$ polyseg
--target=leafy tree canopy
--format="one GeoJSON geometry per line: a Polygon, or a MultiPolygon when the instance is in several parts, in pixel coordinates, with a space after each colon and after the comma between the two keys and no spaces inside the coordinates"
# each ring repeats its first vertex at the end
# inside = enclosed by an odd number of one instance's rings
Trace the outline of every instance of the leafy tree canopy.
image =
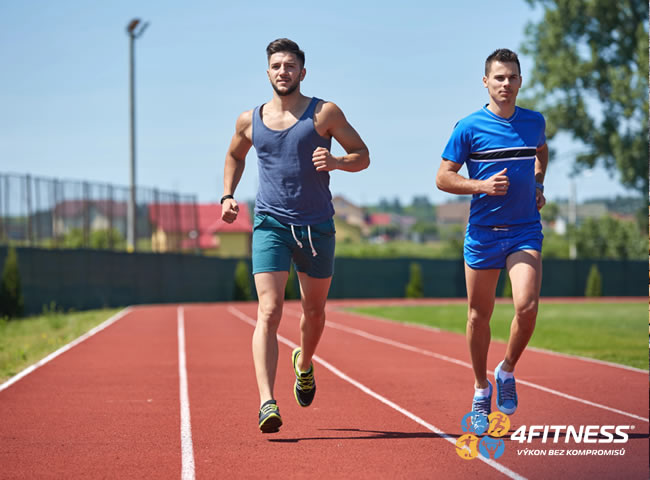
{"type": "Polygon", "coordinates": [[[529,23],[522,51],[535,60],[531,80],[525,79],[531,92],[524,103],[543,112],[547,121],[547,138],[553,138],[558,132],[566,132],[584,145],[585,151],[576,157],[576,168],[581,169],[601,165],[612,171],[618,170],[623,184],[647,195],[648,185],[648,1],[643,0],[527,0],[531,6],[543,8],[543,18],[537,23],[529,23]]]}

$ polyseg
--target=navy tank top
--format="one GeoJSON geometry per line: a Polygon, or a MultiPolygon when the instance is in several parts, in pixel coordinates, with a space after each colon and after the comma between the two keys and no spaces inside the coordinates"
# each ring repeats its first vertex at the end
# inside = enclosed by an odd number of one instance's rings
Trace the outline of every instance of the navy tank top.
{"type": "Polygon", "coordinates": [[[271,215],[281,222],[296,225],[314,225],[329,220],[334,214],[331,193],[329,189],[329,172],[317,172],[312,162],[313,151],[318,147],[331,148],[331,139],[326,139],[318,134],[314,126],[314,111],[320,100],[314,97],[304,113],[294,125],[284,130],[272,130],[263,123],[259,106],[254,109],[252,125],[252,141],[258,157],[259,186],[255,206],[255,213],[271,215]]]}

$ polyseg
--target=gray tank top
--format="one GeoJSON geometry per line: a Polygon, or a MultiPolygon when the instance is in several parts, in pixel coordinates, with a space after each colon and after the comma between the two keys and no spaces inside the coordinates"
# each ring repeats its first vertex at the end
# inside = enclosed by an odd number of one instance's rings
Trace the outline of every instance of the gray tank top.
{"type": "Polygon", "coordinates": [[[314,97],[300,119],[292,126],[284,130],[272,130],[263,123],[259,106],[254,109],[252,125],[252,139],[258,158],[259,186],[255,206],[255,213],[270,215],[284,223],[299,225],[314,225],[329,220],[334,214],[329,187],[329,172],[316,172],[312,162],[313,151],[318,147],[331,148],[331,139],[322,138],[314,129],[314,111],[320,100],[314,97]]]}

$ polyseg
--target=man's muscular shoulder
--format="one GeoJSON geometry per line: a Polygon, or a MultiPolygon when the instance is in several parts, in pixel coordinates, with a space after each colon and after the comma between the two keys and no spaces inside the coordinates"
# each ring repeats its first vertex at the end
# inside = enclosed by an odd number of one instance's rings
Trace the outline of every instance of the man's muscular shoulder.
{"type": "Polygon", "coordinates": [[[248,110],[241,113],[237,119],[235,128],[236,134],[249,140],[252,141],[252,130],[253,110],[248,110]]]}
{"type": "Polygon", "coordinates": [[[331,136],[331,130],[345,120],[345,118],[342,111],[335,103],[327,101],[321,101],[316,107],[314,114],[314,125],[318,133],[322,136],[331,136]]]}

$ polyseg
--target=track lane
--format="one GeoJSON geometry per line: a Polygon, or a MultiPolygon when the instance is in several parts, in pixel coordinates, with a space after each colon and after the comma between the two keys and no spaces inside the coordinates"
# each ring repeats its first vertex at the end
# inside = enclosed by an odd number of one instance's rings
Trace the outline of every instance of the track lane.
{"type": "Polygon", "coordinates": [[[181,469],[178,394],[178,377],[175,309],[153,307],[133,309],[122,319],[39,368],[0,393],[0,478],[58,478],[75,479],[104,478],[179,478],[181,469]]]}
{"type": "MultiPolygon", "coordinates": [[[[648,372],[627,369],[607,364],[593,362],[575,357],[558,355],[538,350],[527,349],[517,369],[517,378],[553,390],[628,413],[648,422],[648,397],[643,393],[645,387],[643,383],[648,377],[648,372]],[[594,382],[594,372],[597,372],[598,381],[594,382]],[[621,395],[621,393],[629,390],[630,395],[621,395]]],[[[471,366],[471,362],[464,335],[429,328],[424,326],[404,324],[378,319],[368,316],[334,310],[328,312],[328,318],[332,323],[336,323],[409,345],[424,350],[447,356],[471,366]]],[[[504,341],[492,340],[487,365],[492,369],[504,357],[506,345],[504,341]]],[[[299,310],[295,307],[288,309],[287,314],[296,316],[299,310]]],[[[473,378],[469,370],[466,375],[471,384],[473,378]]]]}
{"type": "MultiPolygon", "coordinates": [[[[276,394],[285,424],[278,435],[262,435],[257,428],[258,399],[251,353],[252,327],[227,311],[230,306],[255,319],[256,304],[183,305],[191,429],[197,478],[401,478],[506,478],[480,460],[460,460],[450,442],[316,363],[318,391],[313,407],[300,409],[292,395],[291,347],[281,343],[276,394]]],[[[181,474],[181,420],[179,410],[179,370],[178,307],[137,307],[123,319],[80,344],[0,392],[0,465],[3,478],[179,478],[181,474]]],[[[329,322],[398,341],[415,349],[399,348],[337,328],[326,328],[317,355],[356,381],[454,438],[460,435],[460,420],[471,398],[471,372],[463,336],[397,324],[339,312],[327,312],[329,322]],[[458,364],[418,353],[417,348],[458,358],[458,364]]],[[[576,478],[648,478],[648,422],[621,419],[619,415],[520,385],[521,409],[512,417],[514,428],[523,424],[634,424],[624,457],[540,457],[516,455],[517,448],[549,449],[539,439],[522,446],[509,440],[500,462],[511,471],[531,479],[562,476],[576,478]]],[[[590,399],[597,398],[647,417],[646,374],[539,352],[527,352],[518,374],[524,378],[590,399]],[[559,375],[549,375],[548,370],[560,370],[559,375]]],[[[298,304],[288,302],[279,332],[291,343],[299,342],[298,304]]],[[[493,343],[490,362],[502,355],[503,344],[493,343]]]]}
{"type": "MultiPolygon", "coordinates": [[[[308,408],[300,408],[293,397],[293,378],[290,362],[291,347],[280,342],[279,365],[275,393],[284,423],[278,434],[264,435],[258,431],[256,414],[259,404],[251,355],[252,327],[221,307],[187,307],[186,315],[189,381],[196,455],[197,477],[278,478],[392,478],[424,478],[449,477],[449,465],[440,459],[450,453],[459,461],[453,473],[468,478],[480,474],[507,478],[481,462],[465,462],[456,456],[453,445],[410,419],[374,399],[320,365],[316,365],[318,393],[313,405],[308,408]]],[[[281,333],[295,343],[298,334],[297,323],[285,318],[281,333]]],[[[240,305],[235,308],[247,311],[247,316],[255,312],[255,305],[240,305]]]]}
{"type": "MultiPolygon", "coordinates": [[[[373,390],[384,394],[411,411],[448,432],[460,433],[459,420],[469,408],[471,397],[471,372],[465,367],[424,358],[412,352],[404,351],[327,328],[317,354],[342,366],[352,377],[360,379],[373,390]],[[371,368],[358,358],[371,358],[371,368]],[[427,393],[422,396],[423,388],[427,393]]],[[[550,449],[551,445],[535,440],[530,444],[508,443],[514,457],[503,461],[505,465],[530,478],[547,478],[560,472],[571,472],[579,478],[592,474],[600,478],[647,478],[648,424],[560,397],[539,391],[527,392],[527,387],[522,385],[518,390],[526,402],[526,407],[513,416],[513,429],[521,425],[541,424],[556,425],[634,425],[630,440],[625,446],[627,455],[620,457],[526,457],[516,455],[516,448],[550,449]]],[[[645,394],[645,378],[636,372],[619,369],[622,374],[636,373],[636,382],[627,385],[626,390],[637,404],[647,405],[645,394]]],[[[383,326],[400,330],[399,334],[410,336],[413,343],[431,341],[420,328],[405,328],[398,324],[381,322],[383,326]]],[[[298,319],[288,305],[280,332],[289,336],[298,331],[298,319]]],[[[598,373],[595,365],[584,362],[580,376],[591,378],[598,373]]],[[[455,335],[457,341],[454,349],[466,353],[463,335],[455,335]]],[[[576,360],[553,356],[554,361],[572,363],[576,360]]],[[[343,319],[329,312],[328,320],[337,322],[343,319]]],[[[543,361],[535,367],[531,363],[531,370],[548,367],[543,361]]],[[[607,385],[596,383],[601,392],[607,392],[607,385]]],[[[562,443],[552,449],[563,449],[568,446],[562,443]]],[[[573,448],[585,449],[588,445],[572,445],[573,448]]],[[[619,391],[610,393],[611,398],[621,395],[619,391]]],[[[621,445],[603,445],[610,450],[621,445]]],[[[597,369],[611,369],[612,367],[598,365],[597,369]]],[[[573,380],[569,379],[563,386],[568,388],[573,380]]],[[[444,338],[442,344],[447,345],[450,339],[444,338]]],[[[247,314],[254,315],[254,309],[250,309],[247,314]]],[[[348,315],[348,321],[354,316],[348,315]]]]}

